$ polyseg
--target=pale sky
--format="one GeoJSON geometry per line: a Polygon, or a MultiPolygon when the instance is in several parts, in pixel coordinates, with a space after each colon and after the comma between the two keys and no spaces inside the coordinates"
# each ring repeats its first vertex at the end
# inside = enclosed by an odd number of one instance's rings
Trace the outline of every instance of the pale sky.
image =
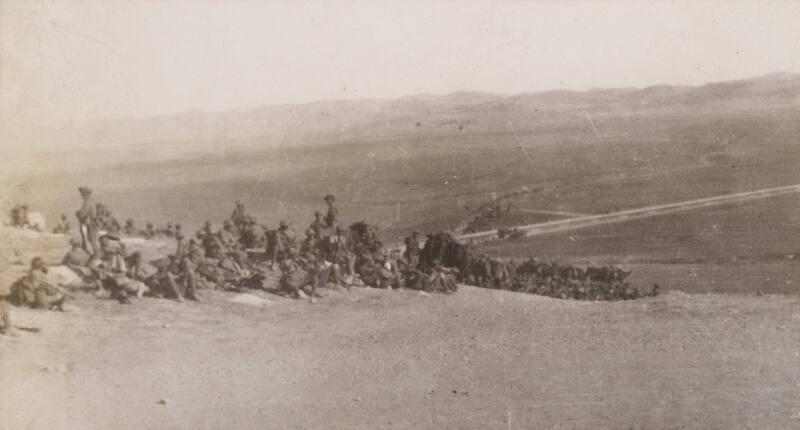
{"type": "Polygon", "coordinates": [[[178,112],[193,109],[217,111],[250,106],[343,98],[392,97],[422,93],[447,93],[461,90],[514,93],[562,88],[579,89],[666,84],[695,84],[748,77],[775,72],[800,72],[800,2],[676,2],[587,2],[372,1],[363,2],[125,1],[0,1],[0,114],[5,125],[178,112]]]}

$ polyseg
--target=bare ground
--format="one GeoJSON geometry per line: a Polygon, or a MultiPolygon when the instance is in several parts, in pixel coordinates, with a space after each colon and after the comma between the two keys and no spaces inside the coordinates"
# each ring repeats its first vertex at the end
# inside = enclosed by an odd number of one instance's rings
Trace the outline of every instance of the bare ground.
{"type": "MultiPolygon", "coordinates": [[[[16,325],[42,328],[40,333],[21,332],[18,337],[0,337],[0,429],[287,428],[375,429],[380,428],[648,428],[796,428],[800,423],[800,298],[786,295],[688,295],[674,290],[661,297],[614,303],[577,302],[467,287],[450,296],[365,289],[330,291],[316,304],[253,292],[266,301],[261,307],[230,302],[234,293],[206,292],[200,304],[145,298],[129,306],[80,294],[69,313],[12,309],[16,325]]],[[[63,239],[47,236],[27,242],[11,238],[18,252],[6,253],[6,261],[22,260],[43,245],[60,255],[63,239]]],[[[3,279],[17,275],[25,266],[12,264],[2,270],[3,279]]]]}
{"type": "Polygon", "coordinates": [[[412,291],[392,292],[361,289],[345,293],[335,292],[316,304],[266,296],[271,305],[261,307],[225,302],[225,293],[213,293],[200,305],[145,298],[129,307],[87,296],[77,300],[78,311],[63,314],[15,309],[16,324],[40,326],[43,331],[0,340],[3,429],[36,428],[482,428],[790,428],[800,424],[800,299],[784,296],[669,295],[635,302],[581,303],[467,287],[452,296],[426,296],[412,291]]]}

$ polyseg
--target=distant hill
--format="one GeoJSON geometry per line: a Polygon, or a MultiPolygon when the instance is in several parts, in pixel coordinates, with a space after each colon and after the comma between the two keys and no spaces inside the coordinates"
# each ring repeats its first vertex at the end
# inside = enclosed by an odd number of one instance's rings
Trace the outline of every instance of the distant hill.
{"type": "Polygon", "coordinates": [[[209,142],[226,140],[253,139],[277,144],[382,139],[398,135],[432,136],[455,133],[488,133],[507,131],[510,123],[517,129],[529,129],[585,120],[586,115],[635,115],[800,108],[800,74],[773,74],[750,79],[715,83],[695,87],[677,86],[653,86],[641,89],[629,88],[574,91],[561,90],[513,95],[502,95],[474,92],[461,92],[444,95],[418,95],[392,99],[334,100],[302,104],[272,105],[219,112],[190,111],[177,114],[144,118],[112,119],[59,127],[57,132],[36,141],[52,139],[100,143],[209,142]]]}

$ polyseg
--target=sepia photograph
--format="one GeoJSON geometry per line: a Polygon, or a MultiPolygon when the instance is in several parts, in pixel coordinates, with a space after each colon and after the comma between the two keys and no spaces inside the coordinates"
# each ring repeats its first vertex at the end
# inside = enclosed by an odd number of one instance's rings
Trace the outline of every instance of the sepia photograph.
{"type": "Polygon", "coordinates": [[[800,1],[424,0],[0,0],[0,430],[219,429],[637,429],[800,429],[800,1]]]}

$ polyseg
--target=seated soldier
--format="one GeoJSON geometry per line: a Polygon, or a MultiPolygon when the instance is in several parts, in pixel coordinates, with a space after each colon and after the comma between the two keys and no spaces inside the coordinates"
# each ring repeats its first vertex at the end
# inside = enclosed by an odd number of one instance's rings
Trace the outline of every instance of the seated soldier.
{"type": "Polygon", "coordinates": [[[396,261],[400,275],[401,285],[406,288],[418,290],[425,290],[427,286],[427,275],[414,266],[409,265],[404,259],[399,259],[396,261]]]}
{"type": "Polygon", "coordinates": [[[239,243],[238,237],[239,237],[238,233],[235,228],[233,224],[230,220],[225,220],[223,223],[223,228],[216,233],[222,245],[227,249],[233,249],[238,247],[239,243]]]}
{"type": "Polygon", "coordinates": [[[316,233],[310,228],[305,231],[305,238],[301,244],[300,249],[301,253],[309,253],[313,254],[318,258],[320,253],[320,240],[316,233]]]}
{"type": "Polygon", "coordinates": [[[150,262],[156,268],[156,272],[147,278],[145,282],[149,288],[152,296],[174,299],[180,302],[184,301],[183,295],[178,288],[178,284],[176,279],[176,275],[171,271],[173,267],[173,258],[169,257],[163,257],[150,262]]]}
{"type": "Polygon", "coordinates": [[[378,287],[379,283],[378,274],[378,267],[373,258],[369,253],[363,252],[359,258],[357,263],[356,270],[357,275],[366,286],[371,287],[378,287]]]}
{"type": "Polygon", "coordinates": [[[309,228],[318,238],[322,236],[322,232],[326,227],[325,223],[322,219],[322,213],[316,210],[314,214],[315,220],[310,224],[309,228]]]}
{"type": "Polygon", "coordinates": [[[251,249],[262,245],[264,233],[263,229],[258,225],[253,217],[246,216],[242,224],[240,242],[241,247],[245,249],[251,249]]]}
{"type": "Polygon", "coordinates": [[[300,257],[306,264],[307,269],[313,272],[316,279],[315,284],[320,287],[325,287],[331,280],[334,284],[334,288],[344,287],[349,289],[350,285],[345,280],[341,272],[341,266],[326,259],[318,257],[321,253],[318,248],[314,250],[301,250],[300,257]]]}
{"type": "Polygon", "coordinates": [[[132,219],[127,219],[123,228],[123,233],[128,236],[132,236],[136,234],[136,230],[134,220],[132,219]]]}
{"type": "Polygon", "coordinates": [[[60,223],[53,229],[53,233],[60,234],[65,234],[70,232],[71,228],[71,226],[65,214],[62,214],[61,217],[60,223]]]}
{"type": "Polygon", "coordinates": [[[212,225],[210,221],[206,220],[204,223],[203,227],[199,230],[197,231],[196,236],[201,241],[208,236],[214,234],[212,225]]]}
{"type": "Polygon", "coordinates": [[[145,229],[139,231],[139,235],[146,239],[151,239],[155,237],[156,233],[152,223],[147,221],[145,229]]]}
{"type": "Polygon", "coordinates": [[[375,279],[376,283],[376,287],[384,289],[400,288],[399,275],[396,264],[389,258],[387,252],[378,252],[374,259],[376,264],[376,274],[375,279]]]}
{"type": "Polygon", "coordinates": [[[282,274],[279,283],[280,289],[296,298],[302,298],[301,292],[310,287],[311,300],[313,303],[316,286],[316,280],[314,274],[308,270],[304,261],[297,256],[293,249],[287,248],[285,257],[280,262],[280,267],[282,274]]]}
{"type": "Polygon", "coordinates": [[[39,257],[35,257],[31,263],[31,267],[27,275],[15,284],[16,288],[11,287],[17,291],[12,291],[15,295],[19,304],[36,308],[51,309],[57,309],[63,311],[63,305],[68,297],[61,289],[47,282],[47,269],[43,260],[39,257]]]}
{"type": "Polygon", "coordinates": [[[345,276],[351,278],[356,276],[355,264],[357,259],[355,255],[350,248],[345,230],[340,227],[336,227],[335,233],[327,237],[324,241],[320,243],[321,252],[325,260],[338,265],[345,276]]]}
{"type": "Polygon", "coordinates": [[[145,282],[131,277],[124,273],[120,273],[112,272],[102,280],[104,289],[108,291],[111,299],[115,299],[124,304],[130,304],[129,296],[134,296],[138,298],[142,298],[144,294],[149,293],[149,288],[145,282]]]}
{"type": "Polygon", "coordinates": [[[224,257],[225,248],[220,239],[218,233],[213,232],[210,222],[207,222],[204,228],[198,234],[201,239],[201,243],[206,257],[217,260],[223,259],[224,257]]]}
{"type": "Polygon", "coordinates": [[[183,302],[185,297],[191,300],[199,300],[197,293],[197,281],[194,264],[191,259],[187,248],[182,249],[176,249],[176,254],[156,260],[150,263],[157,268],[157,272],[147,279],[147,284],[152,294],[157,297],[171,298],[183,302]]]}
{"type": "Polygon", "coordinates": [[[70,239],[70,244],[72,247],[62,259],[62,264],[74,271],[84,279],[92,277],[92,270],[88,267],[91,257],[87,251],[82,248],[82,242],[80,238],[74,237],[70,239]]]}
{"type": "Polygon", "coordinates": [[[191,239],[188,249],[188,257],[193,265],[195,276],[195,287],[199,289],[212,288],[219,288],[224,280],[214,261],[206,259],[202,248],[191,239]]]}
{"type": "Polygon", "coordinates": [[[455,292],[458,287],[453,275],[458,272],[456,269],[444,267],[439,260],[433,260],[429,275],[427,279],[427,291],[434,292],[441,292],[448,293],[455,292]]]}
{"type": "Polygon", "coordinates": [[[123,273],[127,272],[127,267],[125,261],[125,249],[123,245],[116,236],[104,235],[99,238],[100,246],[100,252],[89,262],[89,267],[97,271],[101,264],[103,269],[108,270],[118,273],[123,273]]]}

